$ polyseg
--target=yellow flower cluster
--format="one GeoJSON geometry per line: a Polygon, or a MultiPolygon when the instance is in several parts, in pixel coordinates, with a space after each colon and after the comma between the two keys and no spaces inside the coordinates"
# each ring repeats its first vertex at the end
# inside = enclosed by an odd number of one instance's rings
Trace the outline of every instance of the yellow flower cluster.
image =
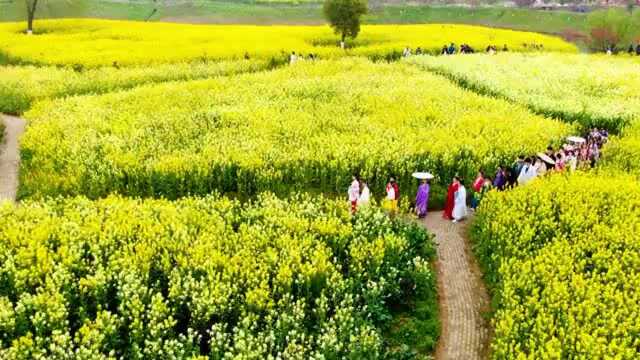
{"type": "Polygon", "coordinates": [[[640,278],[640,184],[630,176],[601,172],[568,176],[558,175],[506,193],[492,192],[483,201],[472,231],[477,255],[485,267],[496,305],[494,318],[495,334],[492,346],[492,359],[637,359],[640,346],[639,330],[640,278]]]}
{"type": "Polygon", "coordinates": [[[378,210],[369,209],[352,218],[346,203],[302,196],[286,201],[264,193],[254,204],[243,204],[220,197],[186,198],[173,202],[162,200],[134,200],[114,197],[93,201],[82,198],[0,205],[0,358],[5,359],[116,359],[182,359],[200,357],[219,359],[384,359],[391,350],[383,341],[379,330],[390,317],[387,306],[396,297],[413,296],[412,280],[418,273],[431,273],[431,268],[413,265],[434,252],[428,234],[418,226],[391,220],[378,210]]]}
{"type": "Polygon", "coordinates": [[[253,72],[268,69],[271,64],[262,60],[239,60],[237,61],[177,63],[142,67],[127,67],[123,68],[105,67],[79,71],[69,68],[63,68],[51,66],[40,67],[30,66],[0,66],[0,113],[18,114],[28,110],[35,101],[45,99],[63,97],[82,94],[98,94],[131,88],[145,84],[172,81],[182,81],[214,77],[224,75],[228,76],[246,72],[253,72]]]}
{"type": "Polygon", "coordinates": [[[465,25],[377,25],[363,26],[361,33],[355,42],[348,44],[351,49],[344,51],[337,46],[337,37],[328,26],[255,26],[223,25],[195,25],[79,19],[38,21],[37,27],[39,34],[32,36],[23,35],[24,23],[12,23],[0,24],[0,50],[11,61],[18,63],[47,64],[93,67],[116,64],[121,65],[169,63],[205,59],[239,59],[244,57],[281,60],[293,51],[306,55],[313,53],[324,59],[356,55],[362,55],[374,58],[398,57],[405,46],[422,47],[425,51],[436,52],[445,44],[452,42],[469,44],[480,49],[490,44],[506,44],[515,51],[526,51],[525,44],[543,44],[546,50],[576,52],[576,47],[556,37],[532,33],[465,25]]]}
{"type": "Polygon", "coordinates": [[[621,136],[613,137],[604,148],[603,152],[604,166],[619,169],[630,173],[640,177],[640,119],[631,125],[625,128],[621,136]]]}
{"type": "Polygon", "coordinates": [[[527,54],[501,53],[495,56],[471,55],[448,57],[414,57],[409,62],[447,76],[464,86],[489,95],[496,95],[526,105],[536,112],[570,121],[575,121],[586,127],[604,127],[610,130],[619,131],[632,120],[640,116],[640,62],[635,58],[569,54],[527,54]]]}
{"type": "Polygon", "coordinates": [[[394,173],[404,186],[414,183],[410,175],[417,170],[433,171],[444,184],[456,173],[471,178],[480,166],[491,170],[501,163],[511,162],[519,153],[533,153],[571,133],[571,127],[563,123],[539,117],[516,105],[480,96],[458,88],[445,79],[404,64],[374,64],[361,58],[298,64],[274,71],[199,81],[164,84],[100,96],[88,96],[41,102],[25,115],[31,122],[22,140],[21,196],[34,196],[82,194],[94,198],[115,192],[136,196],[162,196],[174,198],[190,194],[205,194],[215,191],[248,195],[263,191],[287,193],[293,190],[343,193],[355,171],[369,181],[372,191],[382,193],[389,175],[394,173]]]}

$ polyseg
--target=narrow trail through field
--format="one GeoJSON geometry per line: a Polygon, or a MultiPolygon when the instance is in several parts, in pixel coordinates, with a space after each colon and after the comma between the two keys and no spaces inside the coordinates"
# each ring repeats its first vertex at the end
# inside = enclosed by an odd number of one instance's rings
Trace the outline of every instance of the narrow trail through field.
{"type": "Polygon", "coordinates": [[[5,124],[5,132],[2,143],[0,145],[0,202],[7,200],[15,202],[17,193],[20,156],[18,139],[24,131],[26,122],[23,119],[11,116],[0,114],[0,120],[5,124]]]}
{"type": "Polygon", "coordinates": [[[436,350],[436,360],[468,360],[483,359],[487,358],[490,336],[489,321],[484,318],[483,314],[489,310],[489,297],[481,276],[480,270],[471,250],[467,235],[470,220],[455,224],[442,218],[442,212],[431,212],[421,224],[435,235],[435,241],[437,245],[437,254],[438,288],[442,334],[436,350]]]}

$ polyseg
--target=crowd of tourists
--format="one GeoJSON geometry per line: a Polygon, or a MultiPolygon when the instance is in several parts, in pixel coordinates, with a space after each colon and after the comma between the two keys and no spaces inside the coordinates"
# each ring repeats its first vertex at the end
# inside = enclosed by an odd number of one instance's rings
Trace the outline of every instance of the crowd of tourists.
{"type": "MultiPolygon", "coordinates": [[[[441,55],[470,54],[478,52],[474,48],[464,42],[459,47],[453,42],[443,46],[440,52],[441,55]]],[[[499,52],[509,52],[509,47],[505,44],[500,48],[494,44],[490,44],[483,50],[489,54],[495,54],[499,52]]],[[[412,55],[421,55],[425,53],[420,47],[416,48],[415,52],[407,45],[402,52],[402,57],[408,57],[412,55]]],[[[523,43],[522,45],[525,49],[536,50],[543,50],[544,48],[542,44],[532,43],[523,43]]]]}
{"type": "MultiPolygon", "coordinates": [[[[627,54],[632,55],[640,56],[640,42],[635,45],[635,46],[631,43],[627,49],[627,54]]],[[[611,45],[606,48],[606,54],[608,55],[612,55],[624,52],[624,48],[619,48],[613,45],[611,45]]]]}
{"type": "MultiPolygon", "coordinates": [[[[607,130],[593,129],[584,137],[574,136],[567,138],[567,143],[557,149],[549,146],[544,153],[538,153],[530,156],[520,155],[510,167],[501,164],[493,177],[487,175],[483,170],[479,170],[475,179],[471,185],[471,195],[470,210],[467,206],[467,190],[464,184],[464,180],[459,176],[454,177],[448,187],[444,207],[443,217],[454,222],[460,221],[467,217],[469,211],[474,211],[481,202],[486,193],[493,189],[500,191],[528,184],[537,178],[552,173],[570,172],[595,166],[599,160],[602,147],[608,140],[608,134],[607,130]]],[[[357,175],[353,177],[348,193],[352,213],[356,212],[358,207],[369,204],[371,194],[366,182],[362,181],[357,175]]],[[[415,199],[415,212],[418,218],[424,218],[427,214],[430,191],[430,178],[421,178],[415,199]]],[[[397,210],[400,194],[399,185],[392,176],[386,186],[385,208],[394,214],[397,210]]]]}
{"type": "Polygon", "coordinates": [[[316,54],[310,53],[306,56],[300,52],[298,54],[294,51],[290,54],[289,59],[289,63],[292,64],[297,63],[295,62],[303,61],[307,60],[312,61],[316,60],[318,57],[316,54]]]}

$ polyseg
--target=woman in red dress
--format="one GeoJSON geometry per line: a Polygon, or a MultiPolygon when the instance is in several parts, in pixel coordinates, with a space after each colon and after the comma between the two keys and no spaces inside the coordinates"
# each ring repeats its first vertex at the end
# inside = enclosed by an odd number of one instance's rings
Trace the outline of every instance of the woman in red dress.
{"type": "Polygon", "coordinates": [[[455,193],[458,189],[459,185],[458,179],[454,176],[452,183],[449,185],[445,205],[443,216],[445,219],[452,220],[453,218],[454,201],[455,193]]]}

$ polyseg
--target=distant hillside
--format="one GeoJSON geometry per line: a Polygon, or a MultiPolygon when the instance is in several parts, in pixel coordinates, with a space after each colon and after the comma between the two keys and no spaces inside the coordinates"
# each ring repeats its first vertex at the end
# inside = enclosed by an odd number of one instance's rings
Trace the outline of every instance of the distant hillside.
{"type": "MultiPolygon", "coordinates": [[[[37,14],[37,18],[77,18],[82,17],[192,23],[233,24],[323,24],[321,4],[315,0],[270,0],[258,2],[234,1],[136,0],[49,0],[41,5],[37,14]]],[[[365,23],[373,24],[439,23],[456,23],[481,25],[549,33],[560,33],[567,29],[584,30],[586,15],[582,12],[563,10],[543,10],[511,6],[506,2],[500,2],[501,6],[489,6],[490,0],[460,0],[463,4],[443,5],[437,2],[421,0],[408,2],[397,0],[370,0],[370,12],[364,19],[365,23]],[[471,6],[467,3],[477,3],[477,6],[471,6]]],[[[25,17],[24,3],[20,0],[0,0],[0,21],[23,21],[25,17]]]]}

